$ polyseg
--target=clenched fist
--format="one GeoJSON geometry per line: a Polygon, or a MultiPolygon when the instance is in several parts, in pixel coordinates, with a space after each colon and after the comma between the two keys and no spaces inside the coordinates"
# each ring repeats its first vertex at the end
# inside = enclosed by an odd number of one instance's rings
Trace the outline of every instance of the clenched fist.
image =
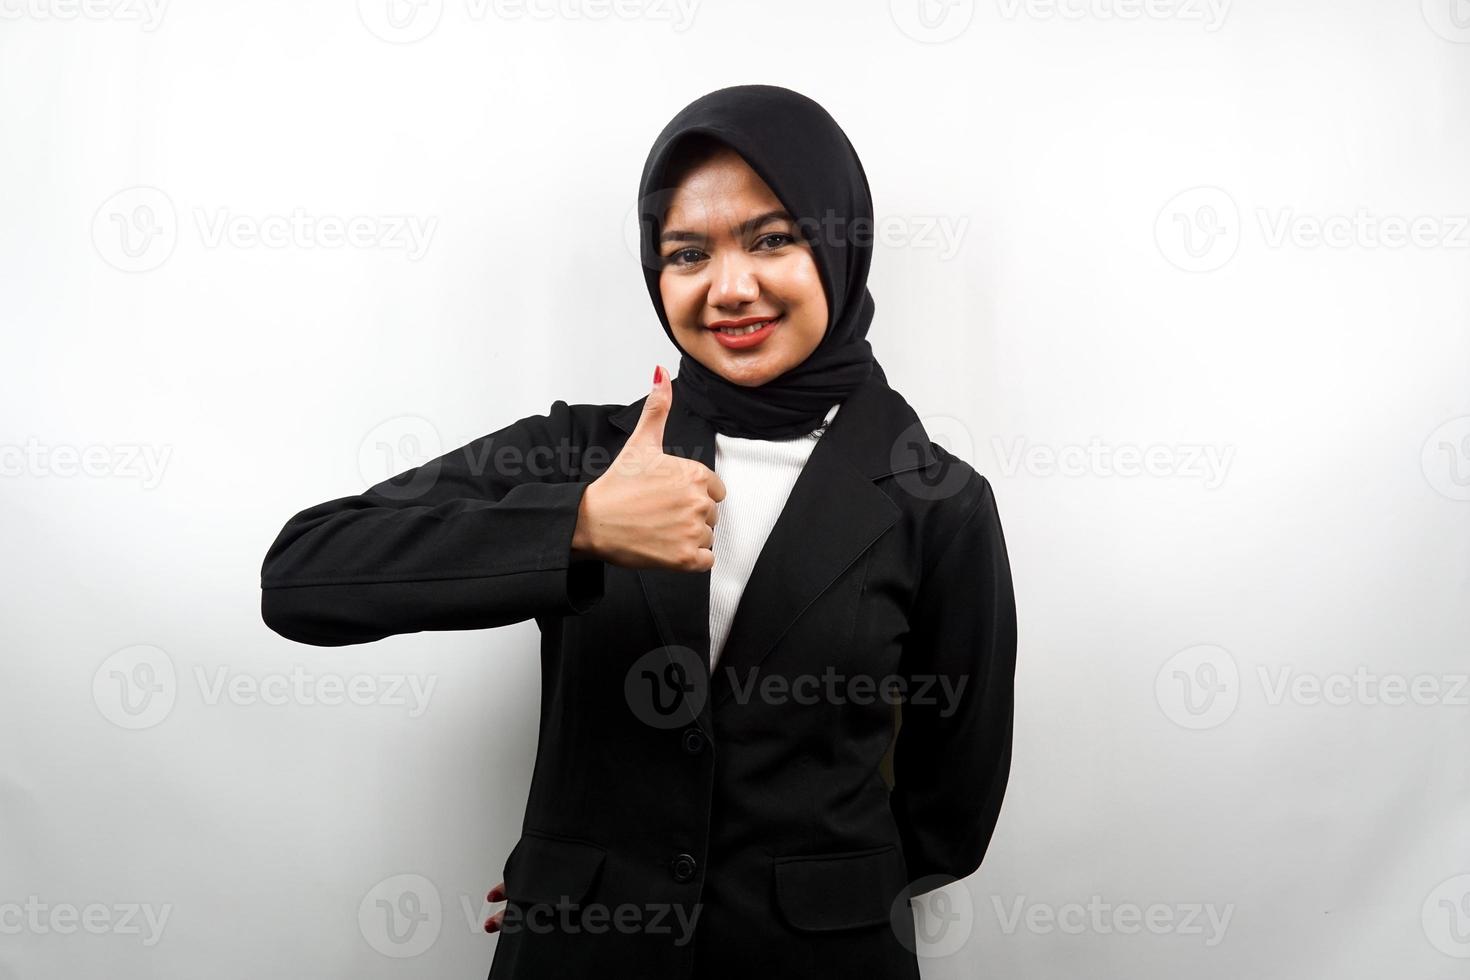
{"type": "Polygon", "coordinates": [[[660,367],[636,428],[606,472],[590,484],[584,494],[572,543],[573,558],[596,558],[627,568],[658,568],[692,572],[710,571],[714,562],[712,547],[719,502],[726,496],[725,486],[716,473],[702,462],[664,453],[664,428],[672,400],[672,387],[668,374],[660,367]]]}

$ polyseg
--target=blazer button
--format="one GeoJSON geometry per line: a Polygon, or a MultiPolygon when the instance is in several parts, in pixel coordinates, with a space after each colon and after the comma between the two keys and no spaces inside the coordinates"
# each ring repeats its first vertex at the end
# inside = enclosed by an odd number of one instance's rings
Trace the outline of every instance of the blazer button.
{"type": "Polygon", "coordinates": [[[687,882],[693,878],[697,869],[697,864],[693,856],[686,853],[680,853],[672,860],[670,866],[671,875],[677,882],[687,882]]]}
{"type": "Polygon", "coordinates": [[[683,746],[686,752],[692,755],[696,755],[703,751],[705,743],[705,736],[699,728],[689,728],[683,732],[683,746]]]}

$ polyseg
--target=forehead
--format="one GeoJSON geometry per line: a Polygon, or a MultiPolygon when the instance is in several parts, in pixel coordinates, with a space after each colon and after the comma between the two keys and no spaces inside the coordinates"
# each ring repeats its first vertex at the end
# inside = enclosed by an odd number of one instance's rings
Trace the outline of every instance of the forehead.
{"type": "Polygon", "coordinates": [[[781,203],[773,191],[739,154],[729,148],[723,148],[707,158],[689,167],[682,175],[670,195],[665,221],[707,221],[715,217],[741,218],[782,207],[781,203]]]}

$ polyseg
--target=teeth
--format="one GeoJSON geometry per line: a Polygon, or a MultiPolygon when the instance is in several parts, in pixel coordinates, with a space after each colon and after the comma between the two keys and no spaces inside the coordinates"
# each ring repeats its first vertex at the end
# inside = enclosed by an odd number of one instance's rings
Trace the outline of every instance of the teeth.
{"type": "Polygon", "coordinates": [[[732,336],[739,336],[752,333],[762,328],[772,321],[764,321],[759,323],[753,324],[740,328],[731,328],[725,327],[719,328],[719,332],[732,336]]]}

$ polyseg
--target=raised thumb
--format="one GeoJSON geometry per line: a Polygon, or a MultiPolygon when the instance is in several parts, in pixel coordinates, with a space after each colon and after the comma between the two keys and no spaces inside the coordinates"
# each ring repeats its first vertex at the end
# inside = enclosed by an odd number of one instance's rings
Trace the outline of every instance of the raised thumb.
{"type": "Polygon", "coordinates": [[[646,399],[638,422],[627,443],[650,447],[654,447],[662,451],[664,442],[664,430],[672,399],[671,377],[659,366],[654,373],[656,379],[650,392],[646,399]]]}

